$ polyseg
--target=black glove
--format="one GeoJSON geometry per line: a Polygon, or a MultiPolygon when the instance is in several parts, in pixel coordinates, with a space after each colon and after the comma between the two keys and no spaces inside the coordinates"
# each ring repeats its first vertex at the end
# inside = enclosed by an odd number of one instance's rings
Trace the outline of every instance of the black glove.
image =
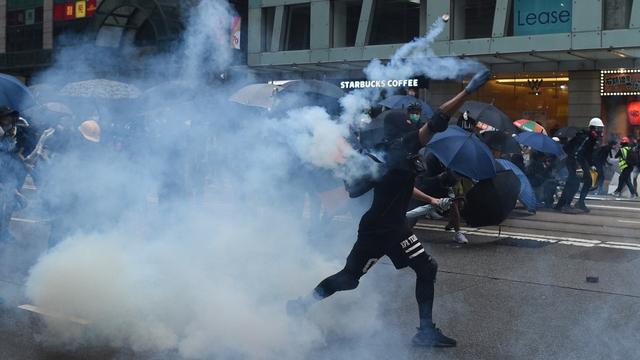
{"type": "Polygon", "coordinates": [[[436,133],[441,132],[447,129],[449,121],[449,116],[445,113],[438,109],[434,114],[429,121],[427,126],[431,133],[435,134],[436,133]]]}
{"type": "Polygon", "coordinates": [[[483,70],[475,74],[468,84],[465,88],[465,92],[469,94],[473,93],[474,92],[488,81],[491,75],[491,74],[490,70],[486,69],[483,70]]]}

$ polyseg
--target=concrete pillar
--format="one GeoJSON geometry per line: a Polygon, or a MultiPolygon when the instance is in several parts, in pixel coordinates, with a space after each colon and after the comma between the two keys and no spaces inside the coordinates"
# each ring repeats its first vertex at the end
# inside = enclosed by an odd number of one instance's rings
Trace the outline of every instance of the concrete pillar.
{"type": "Polygon", "coordinates": [[[6,24],[7,4],[7,0],[0,0],[0,53],[6,53],[6,24]]]}
{"type": "Polygon", "coordinates": [[[568,86],[569,90],[568,109],[568,126],[574,126],[582,128],[586,127],[590,118],[603,116],[602,111],[600,92],[600,75],[599,71],[570,71],[568,86]]]}
{"type": "Polygon", "coordinates": [[[53,49],[53,0],[44,0],[43,5],[43,49],[53,49]]]}
{"type": "Polygon", "coordinates": [[[314,1],[310,3],[310,49],[328,49],[331,44],[331,3],[327,0],[321,1],[314,1]]]}

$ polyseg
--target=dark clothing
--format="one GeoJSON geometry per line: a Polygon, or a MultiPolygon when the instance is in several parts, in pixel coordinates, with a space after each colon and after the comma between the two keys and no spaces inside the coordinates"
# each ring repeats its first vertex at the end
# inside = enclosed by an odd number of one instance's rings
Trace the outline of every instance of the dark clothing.
{"type": "Polygon", "coordinates": [[[557,182],[553,176],[553,172],[554,166],[552,161],[545,162],[544,160],[545,156],[538,153],[534,153],[530,164],[527,168],[525,173],[536,193],[538,202],[544,202],[545,207],[549,208],[553,206],[555,190],[557,186],[557,182]],[[542,194],[540,199],[540,193],[542,194]]]}
{"type": "Polygon", "coordinates": [[[558,208],[571,205],[573,198],[580,187],[580,183],[582,183],[578,204],[584,204],[585,199],[593,184],[590,174],[590,168],[594,163],[594,155],[597,144],[598,138],[595,133],[590,131],[580,131],[565,147],[565,152],[567,155],[566,164],[568,175],[563,192],[556,206],[558,208]],[[576,171],[579,167],[582,169],[583,174],[581,178],[577,176],[576,171]]]}
{"type": "Polygon", "coordinates": [[[437,265],[425,251],[420,242],[407,226],[405,215],[412,195],[416,173],[412,167],[414,163],[408,159],[417,154],[421,146],[416,128],[407,133],[404,129],[408,125],[401,119],[396,120],[386,133],[397,135],[399,131],[403,131],[397,139],[390,141],[386,161],[388,170],[374,186],[374,195],[371,207],[364,215],[360,221],[357,240],[348,256],[344,269],[320,282],[314,291],[316,297],[321,299],[329,296],[337,291],[353,289],[357,287],[360,277],[384,255],[389,256],[397,269],[409,266],[417,273],[416,288],[416,298],[418,302],[421,318],[430,321],[434,294],[434,283],[437,270],[437,265]]]}
{"type": "Polygon", "coordinates": [[[636,189],[633,185],[631,178],[631,174],[633,170],[633,166],[627,166],[621,173],[619,177],[618,185],[615,191],[616,193],[620,193],[623,189],[625,185],[627,186],[632,196],[633,195],[637,195],[636,189]]]}

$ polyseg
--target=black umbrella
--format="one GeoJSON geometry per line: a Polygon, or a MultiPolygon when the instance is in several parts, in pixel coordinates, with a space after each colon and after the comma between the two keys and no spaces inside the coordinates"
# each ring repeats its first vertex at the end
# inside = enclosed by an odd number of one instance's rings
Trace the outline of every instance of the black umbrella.
{"type": "Polygon", "coordinates": [[[459,110],[461,113],[468,112],[469,117],[475,120],[491,126],[497,129],[510,133],[514,133],[516,129],[511,120],[506,114],[493,105],[491,104],[475,101],[466,101],[459,110]]]}
{"type": "Polygon", "coordinates": [[[502,131],[485,131],[480,134],[480,138],[486,145],[492,149],[499,151],[505,154],[513,154],[521,152],[521,148],[519,144],[511,135],[506,133],[502,131]]]}
{"type": "Polygon", "coordinates": [[[507,218],[509,214],[515,207],[520,191],[520,181],[512,170],[498,172],[495,177],[478,182],[466,195],[466,200],[461,214],[469,226],[476,227],[498,225],[507,218]]]}
{"type": "Polygon", "coordinates": [[[570,126],[562,128],[555,132],[553,136],[560,138],[565,138],[570,139],[576,136],[578,132],[580,129],[576,127],[570,126]]]}

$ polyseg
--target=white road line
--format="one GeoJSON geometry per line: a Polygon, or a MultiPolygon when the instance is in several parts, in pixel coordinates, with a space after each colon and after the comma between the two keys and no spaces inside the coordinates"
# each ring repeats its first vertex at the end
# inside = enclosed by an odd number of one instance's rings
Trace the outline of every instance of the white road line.
{"type": "Polygon", "coordinates": [[[23,218],[12,217],[11,220],[14,221],[18,222],[29,223],[33,224],[41,222],[40,220],[27,219],[23,218]]]}
{"type": "Polygon", "coordinates": [[[619,222],[623,223],[627,223],[640,224],[640,221],[624,220],[616,220],[619,222]]]}
{"type": "MultiPolygon", "coordinates": [[[[596,240],[576,238],[567,237],[551,236],[536,234],[520,233],[505,231],[499,232],[495,230],[479,229],[465,228],[461,228],[461,231],[466,234],[484,236],[498,237],[500,236],[538,241],[585,247],[604,247],[640,251],[640,244],[619,242],[609,242],[596,240]]],[[[438,225],[418,224],[414,228],[443,232],[448,232],[438,225]]]]}
{"type": "Polygon", "coordinates": [[[640,212],[640,208],[630,207],[617,206],[605,205],[601,205],[589,204],[590,209],[591,208],[608,209],[621,210],[636,211],[640,212]]]}

